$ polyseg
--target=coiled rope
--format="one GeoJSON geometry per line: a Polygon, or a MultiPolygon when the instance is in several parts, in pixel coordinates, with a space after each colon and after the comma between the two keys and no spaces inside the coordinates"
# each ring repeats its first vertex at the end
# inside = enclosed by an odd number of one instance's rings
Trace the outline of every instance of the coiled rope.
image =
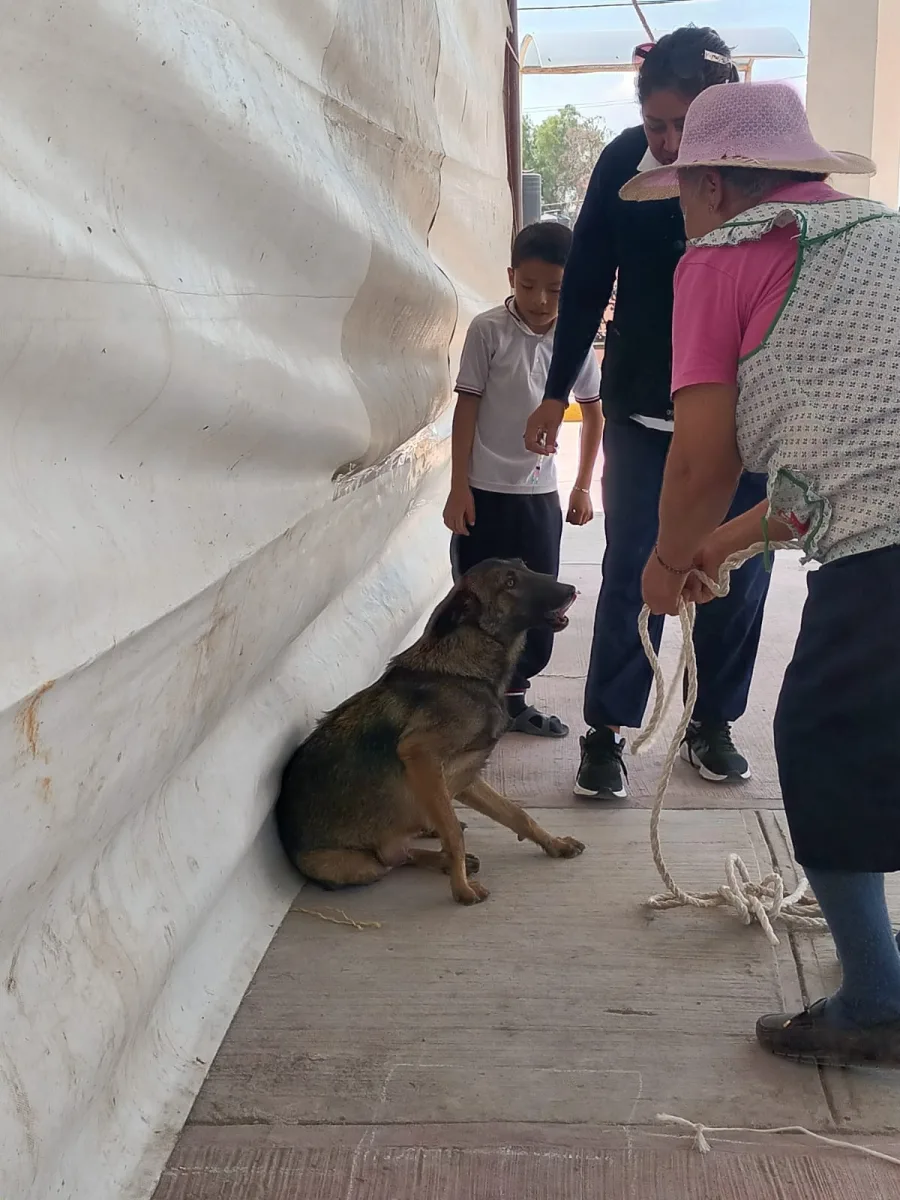
{"type": "MultiPolygon", "coordinates": [[[[648,907],[661,910],[682,907],[702,908],[732,907],[744,925],[758,922],[772,946],[780,944],[772,925],[780,921],[786,928],[820,932],[828,928],[804,876],[793,891],[786,893],[783,876],[776,870],[758,881],[753,880],[745,864],[737,853],[728,854],[725,867],[726,882],[713,892],[691,893],[680,887],[671,874],[662,852],[659,830],[664,801],[677,756],[692,717],[698,690],[696,655],[693,644],[693,633],[696,611],[696,604],[681,602],[679,612],[682,635],[682,646],[674,678],[668,691],[660,663],[649,636],[649,610],[645,605],[638,620],[642,646],[653,671],[655,698],[649,722],[632,744],[632,754],[647,748],[659,731],[677,686],[686,677],[686,694],[683,712],[666,754],[657,789],[650,823],[650,841],[654,863],[667,891],[651,896],[646,902],[648,907]]],[[[796,548],[791,542],[757,543],[727,558],[720,567],[716,582],[698,570],[694,572],[715,597],[722,598],[729,593],[731,573],[756,555],[771,550],[796,548]]]]}

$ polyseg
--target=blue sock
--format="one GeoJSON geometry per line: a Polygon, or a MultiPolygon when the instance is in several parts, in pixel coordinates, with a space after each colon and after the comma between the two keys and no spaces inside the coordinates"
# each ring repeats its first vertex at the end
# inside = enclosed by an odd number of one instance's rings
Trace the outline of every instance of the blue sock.
{"type": "Polygon", "coordinates": [[[866,1026],[900,1019],[900,953],[887,909],[883,875],[878,873],[808,870],[806,874],[825,917],[834,940],[843,975],[841,987],[828,1001],[825,1014],[838,1024],[849,1026],[866,1026]]]}

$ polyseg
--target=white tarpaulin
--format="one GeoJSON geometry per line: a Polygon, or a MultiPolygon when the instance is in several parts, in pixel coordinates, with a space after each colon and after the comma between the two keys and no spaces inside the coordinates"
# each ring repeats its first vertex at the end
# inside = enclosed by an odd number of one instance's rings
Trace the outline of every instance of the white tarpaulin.
{"type": "Polygon", "coordinates": [[[0,887],[0,1195],[5,1200],[126,1200],[148,1194],[226,1025],[297,884],[282,864],[267,819],[275,767],[290,738],[346,694],[372,679],[446,579],[446,541],[440,523],[450,358],[472,311],[501,297],[510,223],[502,108],[505,7],[501,0],[220,0],[76,0],[3,3],[0,206],[5,230],[0,246],[0,551],[3,580],[0,742],[4,809],[0,887]]]}

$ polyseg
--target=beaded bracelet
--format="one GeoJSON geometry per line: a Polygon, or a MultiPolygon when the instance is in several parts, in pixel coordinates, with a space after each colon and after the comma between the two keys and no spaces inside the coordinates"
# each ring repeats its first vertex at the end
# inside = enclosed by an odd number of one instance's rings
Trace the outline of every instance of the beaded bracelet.
{"type": "Polygon", "coordinates": [[[674,575],[682,576],[688,574],[692,568],[681,569],[673,567],[664,560],[660,554],[657,545],[654,549],[654,554],[657,561],[666,571],[674,575]]]}

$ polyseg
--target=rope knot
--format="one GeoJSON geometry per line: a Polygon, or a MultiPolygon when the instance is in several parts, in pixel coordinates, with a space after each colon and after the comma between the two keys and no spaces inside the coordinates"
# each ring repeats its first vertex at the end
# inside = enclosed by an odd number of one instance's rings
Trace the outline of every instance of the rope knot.
{"type": "Polygon", "coordinates": [[[694,1144],[699,1152],[705,1154],[710,1153],[711,1147],[705,1135],[706,1128],[702,1123],[689,1121],[685,1118],[674,1115],[661,1113],[657,1115],[657,1120],[664,1123],[678,1125],[694,1133],[694,1144]]]}

